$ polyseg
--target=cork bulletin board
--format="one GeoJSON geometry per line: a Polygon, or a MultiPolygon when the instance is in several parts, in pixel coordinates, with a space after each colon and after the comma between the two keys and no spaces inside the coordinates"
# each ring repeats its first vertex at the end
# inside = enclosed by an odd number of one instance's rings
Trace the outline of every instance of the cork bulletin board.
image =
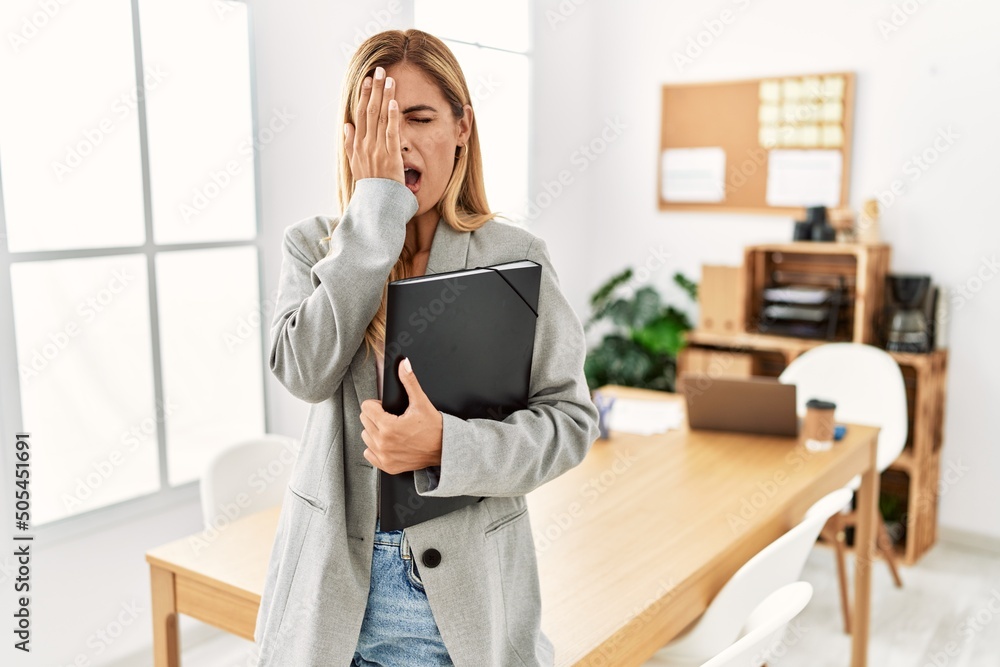
{"type": "Polygon", "coordinates": [[[753,213],[802,216],[806,206],[821,205],[832,207],[848,205],[854,97],[854,74],[850,72],[768,77],[738,81],[663,85],[662,90],[660,147],[657,176],[659,210],[753,213]]]}

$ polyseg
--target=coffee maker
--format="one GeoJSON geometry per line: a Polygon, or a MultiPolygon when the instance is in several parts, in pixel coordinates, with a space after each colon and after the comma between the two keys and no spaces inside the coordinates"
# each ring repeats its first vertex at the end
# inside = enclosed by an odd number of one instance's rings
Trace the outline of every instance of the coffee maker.
{"type": "Polygon", "coordinates": [[[934,330],[936,301],[938,297],[938,289],[932,286],[930,276],[909,274],[887,275],[887,311],[885,320],[888,324],[886,332],[886,349],[890,351],[916,353],[926,353],[933,350],[935,341],[934,330]]]}

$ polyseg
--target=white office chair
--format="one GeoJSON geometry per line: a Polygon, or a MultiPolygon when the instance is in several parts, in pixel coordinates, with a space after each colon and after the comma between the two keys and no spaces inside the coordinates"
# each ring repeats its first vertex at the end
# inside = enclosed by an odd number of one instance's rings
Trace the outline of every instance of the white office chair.
{"type": "Polygon", "coordinates": [[[645,663],[644,667],[683,667],[699,665],[723,651],[739,637],[740,631],[755,608],[776,590],[799,579],[806,560],[827,520],[850,501],[853,492],[845,488],[826,495],[810,507],[801,521],[751,558],[734,574],[713,599],[704,613],[681,635],[669,643],[645,663]]]}
{"type": "Polygon", "coordinates": [[[760,667],[768,661],[781,641],[787,624],[801,612],[811,598],[813,589],[810,583],[799,581],[784,586],[767,597],[753,612],[744,627],[740,638],[713,658],[704,663],[701,667],[760,667]]]}
{"type": "Polygon", "coordinates": [[[218,527],[234,520],[233,515],[244,516],[280,504],[290,477],[298,449],[298,440],[274,434],[268,434],[260,437],[236,443],[217,453],[209,462],[201,478],[200,486],[203,521],[205,528],[218,527]],[[238,503],[238,496],[242,493],[250,499],[245,508],[238,503]],[[267,478],[259,473],[262,468],[266,472],[267,478]]]}
{"type": "MultiPolygon", "coordinates": [[[[904,448],[908,434],[907,403],[904,380],[898,364],[887,352],[870,345],[855,343],[828,343],[809,350],[794,359],[780,375],[779,382],[796,385],[797,410],[800,416],[805,415],[805,403],[812,398],[822,398],[836,402],[835,417],[837,421],[879,426],[877,465],[879,471],[884,471],[896,460],[904,448]]],[[[856,490],[860,485],[860,477],[851,480],[850,487],[856,490]]]]}
{"type": "MultiPolygon", "coordinates": [[[[835,421],[879,426],[877,468],[880,474],[898,458],[906,443],[908,431],[907,402],[904,380],[898,364],[887,352],[869,345],[853,343],[830,343],[814,348],[795,358],[779,377],[779,381],[796,385],[797,412],[804,416],[806,402],[813,397],[835,402],[835,421]]],[[[835,545],[845,632],[850,632],[850,608],[847,591],[845,559],[846,547],[841,538],[844,527],[856,524],[854,512],[834,516],[823,531],[824,538],[835,545]]],[[[878,551],[887,562],[897,587],[902,586],[892,541],[880,515],[877,527],[879,534],[878,551]]],[[[856,475],[847,486],[855,492],[860,486],[860,477],[856,475]]]]}

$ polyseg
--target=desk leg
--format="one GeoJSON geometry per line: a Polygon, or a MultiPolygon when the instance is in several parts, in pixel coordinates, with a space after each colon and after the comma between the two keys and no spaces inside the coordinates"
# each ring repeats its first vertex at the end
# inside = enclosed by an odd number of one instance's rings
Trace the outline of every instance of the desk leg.
{"type": "Polygon", "coordinates": [[[150,565],[153,628],[154,667],[179,667],[179,649],[174,574],[167,570],[150,565]]]}
{"type": "Polygon", "coordinates": [[[876,465],[877,439],[873,438],[870,444],[869,467],[862,477],[862,481],[858,494],[857,514],[858,518],[855,540],[855,581],[854,610],[852,622],[852,667],[866,667],[870,623],[871,571],[874,562],[876,547],[880,478],[876,465]]]}

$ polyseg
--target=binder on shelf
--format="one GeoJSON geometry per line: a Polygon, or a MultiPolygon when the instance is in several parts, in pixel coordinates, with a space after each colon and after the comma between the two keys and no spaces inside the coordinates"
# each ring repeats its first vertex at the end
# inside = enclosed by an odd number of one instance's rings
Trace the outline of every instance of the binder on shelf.
{"type": "MultiPolygon", "coordinates": [[[[527,407],[542,265],[526,259],[491,266],[457,270],[393,281],[388,284],[382,406],[385,411],[400,416],[408,407],[408,396],[398,376],[398,363],[407,357],[423,390],[436,409],[463,419],[504,419],[516,411],[527,407]]],[[[474,496],[430,497],[417,494],[413,470],[394,475],[378,470],[380,530],[397,530],[435,518],[484,499],[474,496]]]]}

